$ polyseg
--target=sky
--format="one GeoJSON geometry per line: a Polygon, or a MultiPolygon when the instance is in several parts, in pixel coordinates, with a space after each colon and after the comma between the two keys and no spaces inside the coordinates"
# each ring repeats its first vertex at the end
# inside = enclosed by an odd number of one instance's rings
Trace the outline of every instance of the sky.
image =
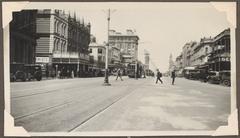
{"type": "Polygon", "coordinates": [[[125,33],[127,29],[134,29],[139,37],[139,44],[138,59],[144,62],[144,49],[150,53],[150,59],[151,61],[150,68],[155,69],[154,64],[162,73],[168,70],[170,53],[172,54],[174,59],[180,54],[185,43],[192,41],[200,41],[201,38],[206,37],[214,37],[225,29],[229,28],[230,24],[227,20],[226,13],[217,11],[214,6],[209,3],[159,3],[161,2],[149,3],[145,2],[139,3],[129,3],[105,2],[100,3],[94,2],[90,3],[86,2],[78,2],[72,3],[68,2],[62,3],[49,3],[51,2],[46,3],[34,2],[35,3],[30,3],[24,8],[29,9],[60,9],[72,14],[76,11],[77,18],[91,23],[91,32],[96,38],[98,43],[102,43],[107,40],[107,15],[106,11],[110,8],[113,12],[111,13],[110,28],[120,32],[125,33]]]}

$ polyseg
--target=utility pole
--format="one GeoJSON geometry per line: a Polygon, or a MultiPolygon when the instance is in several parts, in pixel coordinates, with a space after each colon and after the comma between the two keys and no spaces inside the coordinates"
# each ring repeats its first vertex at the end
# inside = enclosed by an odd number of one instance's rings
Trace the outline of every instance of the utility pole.
{"type": "Polygon", "coordinates": [[[112,10],[108,9],[107,18],[108,23],[107,28],[108,26],[107,31],[107,39],[106,50],[106,54],[105,58],[106,56],[105,63],[105,75],[104,84],[102,85],[108,86],[112,85],[109,83],[108,74],[109,76],[108,67],[108,57],[109,43],[109,37],[110,23],[110,17],[111,11],[112,10]]]}
{"type": "Polygon", "coordinates": [[[137,58],[138,54],[138,47],[137,49],[138,44],[136,44],[135,49],[135,79],[139,78],[138,77],[138,68],[137,70],[138,64],[138,56],[137,58]]]}

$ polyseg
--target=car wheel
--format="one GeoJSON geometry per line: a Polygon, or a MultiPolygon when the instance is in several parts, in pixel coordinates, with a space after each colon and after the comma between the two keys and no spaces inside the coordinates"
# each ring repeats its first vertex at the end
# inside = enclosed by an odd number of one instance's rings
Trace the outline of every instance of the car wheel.
{"type": "Polygon", "coordinates": [[[230,81],[228,80],[223,80],[222,84],[223,82],[223,85],[228,86],[230,86],[230,81]]]}

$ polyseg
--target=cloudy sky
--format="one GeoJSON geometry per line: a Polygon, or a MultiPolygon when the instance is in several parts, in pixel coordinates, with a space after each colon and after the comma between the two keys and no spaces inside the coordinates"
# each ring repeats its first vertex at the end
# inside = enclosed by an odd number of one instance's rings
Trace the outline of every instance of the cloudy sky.
{"type": "Polygon", "coordinates": [[[135,29],[140,39],[139,44],[139,59],[143,61],[144,57],[143,53],[144,49],[148,50],[150,54],[150,58],[160,71],[167,71],[168,68],[169,56],[172,52],[174,58],[180,54],[185,43],[192,41],[198,41],[204,37],[215,36],[225,29],[230,27],[226,17],[226,13],[217,11],[210,3],[86,3],[88,2],[82,3],[36,3],[37,2],[28,4],[26,9],[61,9],[71,13],[76,12],[77,17],[91,23],[91,33],[96,36],[98,43],[101,43],[107,40],[107,15],[105,11],[110,8],[115,11],[111,15],[111,19],[110,28],[120,32],[124,32],[128,29],[135,29]]]}

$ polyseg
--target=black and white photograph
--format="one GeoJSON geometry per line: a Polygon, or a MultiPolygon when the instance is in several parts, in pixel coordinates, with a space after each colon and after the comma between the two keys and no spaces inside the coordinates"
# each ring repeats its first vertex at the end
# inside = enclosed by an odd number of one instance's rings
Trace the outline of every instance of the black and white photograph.
{"type": "Polygon", "coordinates": [[[10,18],[5,27],[4,38],[8,39],[5,49],[7,59],[5,73],[5,79],[10,83],[6,85],[5,100],[5,110],[13,120],[13,126],[35,135],[51,133],[72,133],[111,134],[126,132],[131,135],[131,131],[135,133],[153,132],[159,134],[166,131],[168,135],[180,132],[200,132],[204,135],[214,135],[220,128],[229,130],[229,126],[237,130],[227,131],[234,134],[239,130],[232,122],[237,123],[236,100],[236,72],[235,53],[236,3],[232,2],[184,2],[180,3],[174,2],[157,2],[153,3],[149,2],[68,2],[28,2],[20,4],[20,9],[10,5],[4,8],[13,8],[4,16],[10,18]]]}

